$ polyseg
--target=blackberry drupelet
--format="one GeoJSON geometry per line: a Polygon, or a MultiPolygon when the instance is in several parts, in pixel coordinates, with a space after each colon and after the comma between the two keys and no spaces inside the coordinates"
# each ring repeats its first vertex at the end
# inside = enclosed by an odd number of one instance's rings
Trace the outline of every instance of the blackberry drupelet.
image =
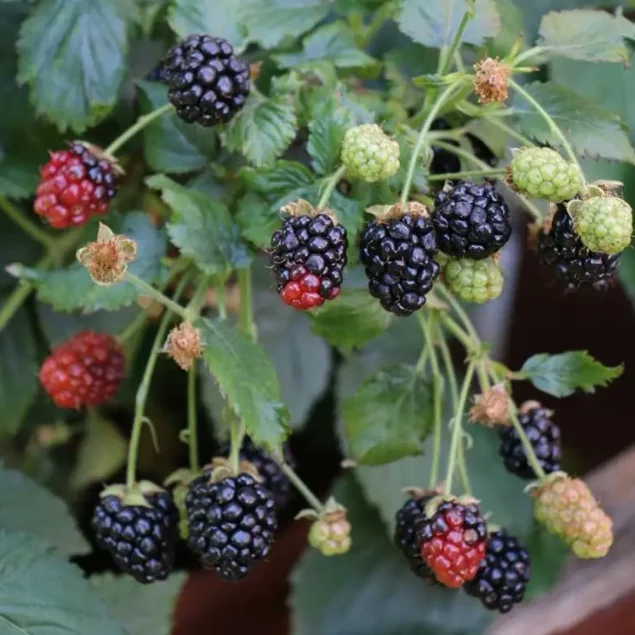
{"type": "Polygon", "coordinates": [[[226,40],[208,35],[190,35],[183,41],[172,48],[163,62],[163,73],[161,79],[169,85],[168,98],[175,108],[178,116],[187,123],[196,123],[207,127],[230,121],[237,112],[243,107],[250,92],[250,73],[248,65],[234,55],[233,47],[226,40]]]}
{"type": "Polygon", "coordinates": [[[464,585],[465,591],[470,595],[479,599],[487,609],[507,613],[513,608],[514,604],[521,602],[531,575],[530,557],[528,552],[514,536],[510,536],[504,529],[490,533],[487,545],[485,558],[481,563],[475,578],[464,585]]]}
{"type": "Polygon", "coordinates": [[[360,258],[369,281],[368,286],[371,295],[379,299],[383,308],[399,316],[408,316],[423,306],[426,300],[425,296],[431,289],[441,269],[434,257],[438,250],[432,223],[426,215],[407,214],[385,221],[378,220],[369,222],[362,230],[360,240],[360,258]]]}
{"type": "Polygon", "coordinates": [[[615,276],[620,254],[609,255],[590,251],[581,241],[574,230],[574,223],[564,204],[560,204],[551,220],[551,224],[549,228],[541,230],[538,235],[538,259],[558,282],[568,290],[574,290],[584,287],[591,287],[597,290],[604,290],[609,288],[615,276]]]}
{"type": "Polygon", "coordinates": [[[479,566],[485,555],[487,536],[487,525],[475,502],[462,502],[459,498],[450,500],[442,500],[434,513],[424,515],[418,524],[417,538],[422,558],[439,582],[449,588],[458,588],[476,576],[479,566]]]}
{"type": "MultiPolygon", "coordinates": [[[[539,462],[545,473],[549,474],[560,469],[561,450],[561,436],[559,427],[550,420],[550,411],[537,405],[535,407],[519,412],[518,419],[528,438],[539,462]]],[[[501,456],[508,471],[524,479],[536,479],[537,475],[529,463],[522,442],[513,426],[506,426],[500,432],[501,443],[499,451],[501,456]]]]}
{"type": "Polygon", "coordinates": [[[268,555],[277,525],[275,514],[275,502],[273,496],[249,474],[242,473],[237,476],[227,477],[217,482],[212,482],[207,474],[191,481],[186,500],[189,528],[188,545],[199,556],[204,567],[214,569],[220,578],[227,581],[240,581],[257,562],[268,555]]]}
{"type": "MultiPolygon", "coordinates": [[[[271,493],[275,501],[277,511],[285,508],[290,501],[293,491],[291,483],[275,459],[270,456],[263,448],[255,444],[247,435],[243,441],[240,453],[240,460],[249,462],[255,467],[262,480],[262,484],[267,491],[271,493]]],[[[283,444],[284,461],[293,468],[295,468],[295,462],[287,444],[283,444]]],[[[229,456],[229,446],[227,446],[219,453],[223,456],[229,456]]]]}
{"type": "Polygon", "coordinates": [[[503,197],[497,193],[493,184],[488,182],[479,184],[469,181],[461,181],[447,191],[442,191],[437,194],[433,219],[440,251],[448,255],[457,258],[467,257],[476,260],[484,259],[500,250],[507,242],[512,234],[508,207],[503,197]]]}
{"type": "Polygon", "coordinates": [[[284,303],[302,311],[322,305],[325,300],[333,299],[338,296],[343,279],[343,270],[347,261],[346,253],[348,246],[347,234],[344,227],[335,223],[329,214],[321,213],[314,216],[293,216],[284,221],[282,228],[273,233],[271,243],[270,260],[276,277],[277,289],[284,303]]]}
{"type": "Polygon", "coordinates": [[[414,574],[426,580],[435,580],[434,576],[429,568],[422,559],[417,538],[417,527],[425,515],[425,506],[431,500],[432,496],[423,496],[419,498],[409,498],[398,511],[396,515],[394,542],[400,549],[407,560],[414,574]]]}
{"type": "Polygon", "coordinates": [[[148,505],[126,504],[119,495],[107,494],[100,501],[94,511],[92,522],[98,544],[109,552],[120,569],[131,575],[138,581],[145,584],[166,579],[173,569],[175,544],[178,538],[178,513],[169,493],[156,488],[155,493],[142,495],[148,505]]]}

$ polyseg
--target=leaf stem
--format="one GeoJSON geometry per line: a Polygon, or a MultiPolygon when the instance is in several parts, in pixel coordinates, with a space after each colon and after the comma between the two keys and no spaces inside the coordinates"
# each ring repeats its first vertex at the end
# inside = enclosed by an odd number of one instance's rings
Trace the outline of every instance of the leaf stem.
{"type": "Polygon", "coordinates": [[[466,10],[463,15],[455,36],[448,50],[442,50],[440,59],[439,72],[440,76],[445,76],[448,72],[455,54],[457,51],[461,41],[462,36],[472,16],[472,11],[466,10]]]}
{"type": "Polygon", "coordinates": [[[143,295],[149,296],[165,306],[170,311],[174,313],[186,321],[190,317],[186,309],[181,306],[163,294],[163,293],[135,275],[127,271],[124,276],[124,279],[137,287],[141,291],[143,295]]]}
{"type": "Polygon", "coordinates": [[[343,178],[346,172],[346,168],[342,164],[329,178],[327,184],[321,195],[316,207],[319,210],[325,208],[328,204],[328,202],[339,181],[343,178]]]}
{"type": "MultiPolygon", "coordinates": [[[[170,321],[173,313],[169,309],[162,317],[143,376],[135,397],[135,410],[128,451],[128,458],[126,474],[126,488],[131,489],[136,481],[136,468],[140,439],[143,428],[145,408],[152,378],[158,356],[163,346],[170,321]]],[[[188,281],[188,277],[184,276],[176,289],[174,297],[178,300],[188,281]]]]}
{"type": "Polygon", "coordinates": [[[227,316],[225,285],[222,283],[220,283],[215,286],[218,313],[221,320],[226,320],[227,316]]]}
{"type": "Polygon", "coordinates": [[[459,302],[449,290],[442,284],[437,284],[435,288],[439,290],[459,318],[463,326],[473,341],[475,346],[481,346],[481,341],[469,317],[459,302]]]}
{"type": "Polygon", "coordinates": [[[240,291],[240,308],[239,319],[240,329],[249,337],[255,341],[257,336],[253,313],[252,286],[251,268],[238,269],[238,280],[240,291]]]}
{"type": "Polygon", "coordinates": [[[491,176],[504,175],[507,171],[504,169],[496,169],[490,168],[490,169],[462,171],[453,173],[446,173],[431,175],[428,176],[428,181],[442,181],[450,179],[465,178],[480,176],[491,176]]]}
{"type": "Polygon", "coordinates": [[[462,423],[463,416],[468,397],[469,391],[471,385],[475,367],[475,362],[471,361],[468,365],[464,379],[457,409],[453,418],[453,426],[450,450],[444,490],[445,495],[452,493],[453,478],[457,460],[460,451],[459,445],[462,441],[463,432],[462,423]]]}
{"type": "Polygon", "coordinates": [[[322,514],[324,507],[320,500],[315,495],[288,464],[283,461],[279,463],[282,470],[293,484],[298,491],[302,494],[305,499],[318,514],[322,514]]]}
{"type": "Polygon", "coordinates": [[[138,118],[138,120],[134,124],[118,137],[104,150],[104,154],[112,156],[130,139],[150,123],[161,116],[173,110],[174,108],[170,102],[149,113],[138,118]]]}
{"type": "Polygon", "coordinates": [[[48,249],[52,249],[55,242],[55,237],[42,229],[42,228],[4,197],[0,195],[0,207],[9,218],[27,234],[36,241],[48,249]]]}
{"type": "Polygon", "coordinates": [[[460,84],[450,84],[441,94],[432,107],[423,124],[414,148],[409,165],[401,196],[401,202],[402,208],[406,206],[408,201],[413,180],[417,165],[418,158],[433,121],[443,105],[453,94],[460,84]]]}
{"type": "Polygon", "coordinates": [[[234,474],[239,474],[240,452],[245,434],[245,426],[241,419],[240,422],[235,414],[236,413],[230,413],[230,450],[229,459],[230,465],[234,474]]]}
{"type": "Polygon", "coordinates": [[[512,425],[521,441],[528,461],[539,479],[543,479],[546,475],[536,456],[533,448],[518,418],[515,404],[510,399],[509,414],[512,425]]]}
{"type": "Polygon", "coordinates": [[[196,404],[196,363],[194,363],[188,372],[188,380],[187,399],[188,409],[187,413],[188,425],[188,435],[189,457],[190,469],[194,472],[198,472],[198,442],[197,427],[196,404]]]}

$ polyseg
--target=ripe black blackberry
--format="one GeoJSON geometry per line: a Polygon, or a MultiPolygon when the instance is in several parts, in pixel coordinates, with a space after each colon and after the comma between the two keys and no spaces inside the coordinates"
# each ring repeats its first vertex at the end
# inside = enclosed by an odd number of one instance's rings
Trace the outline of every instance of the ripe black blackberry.
{"type": "Polygon", "coordinates": [[[526,587],[531,575],[530,558],[528,551],[520,545],[518,539],[510,535],[504,530],[499,530],[491,533],[487,545],[485,558],[481,563],[476,576],[473,580],[465,583],[464,588],[468,594],[479,599],[486,608],[504,613],[509,612],[515,604],[523,600],[526,587]]]}
{"type": "Polygon", "coordinates": [[[175,545],[178,539],[178,513],[169,493],[156,488],[155,493],[142,495],[150,506],[126,504],[118,494],[108,494],[102,497],[93,514],[92,523],[98,545],[110,552],[119,568],[132,576],[138,581],[145,584],[166,579],[173,569],[175,545]]]}
{"type": "Polygon", "coordinates": [[[219,577],[227,581],[238,581],[245,577],[252,566],[268,555],[277,525],[275,514],[275,504],[273,496],[249,474],[242,473],[237,476],[228,477],[213,483],[207,475],[196,478],[190,484],[186,499],[189,529],[188,545],[201,559],[203,566],[214,569],[219,577]]]}
{"type": "Polygon", "coordinates": [[[440,251],[448,255],[457,258],[483,259],[499,251],[507,242],[511,235],[511,226],[509,216],[509,209],[503,197],[497,193],[493,184],[487,182],[479,184],[469,181],[461,181],[454,186],[437,194],[433,219],[440,251]]]}
{"type": "Polygon", "coordinates": [[[583,245],[580,239],[574,231],[573,220],[566,210],[566,203],[558,205],[548,228],[543,228],[538,235],[538,259],[558,282],[568,290],[575,290],[585,287],[591,287],[597,290],[607,290],[615,279],[615,274],[619,260],[621,254],[608,255],[591,251],[583,245]]]}
{"type": "Polygon", "coordinates": [[[399,316],[407,316],[424,306],[427,296],[440,272],[440,266],[433,257],[438,251],[432,223],[427,216],[407,213],[403,216],[384,221],[380,220],[370,221],[362,230],[360,240],[360,258],[369,281],[368,286],[371,295],[379,299],[383,308],[399,316]]]}
{"type": "MultiPolygon", "coordinates": [[[[519,412],[518,419],[528,438],[539,462],[545,473],[549,474],[560,469],[561,450],[561,436],[559,427],[550,420],[550,411],[537,405],[519,412]]],[[[537,475],[529,463],[522,443],[515,429],[509,425],[500,430],[501,443],[499,451],[501,456],[508,471],[524,479],[536,479],[537,475]]]]}
{"type": "Polygon", "coordinates": [[[271,241],[270,261],[276,277],[277,289],[283,302],[300,310],[305,310],[319,306],[326,300],[334,299],[339,293],[343,278],[343,270],[347,261],[346,253],[348,246],[347,234],[344,227],[335,223],[331,216],[325,212],[312,216],[293,216],[284,221],[281,229],[274,232],[271,241]]]}
{"type": "MultiPolygon", "coordinates": [[[[433,156],[429,168],[430,173],[434,175],[459,172],[461,169],[461,162],[458,156],[452,152],[443,148],[432,146],[432,150],[433,156]]],[[[444,118],[438,118],[433,121],[430,129],[434,131],[443,131],[452,130],[449,124],[444,118]]],[[[454,146],[459,147],[459,143],[454,140],[447,140],[446,143],[454,146]]]]}
{"type": "Polygon", "coordinates": [[[171,49],[163,62],[163,73],[156,75],[169,86],[168,98],[175,108],[178,116],[187,123],[196,123],[207,127],[227,122],[244,106],[250,90],[250,71],[246,63],[236,57],[230,43],[223,39],[205,35],[191,35],[171,49]]]}
{"type": "Polygon", "coordinates": [[[413,572],[417,576],[429,581],[434,581],[435,577],[422,558],[417,537],[418,525],[425,516],[425,506],[433,496],[423,496],[419,498],[409,498],[398,511],[396,515],[394,542],[406,558],[413,572]]]}
{"type": "MultiPolygon", "coordinates": [[[[291,483],[276,461],[261,447],[255,444],[247,435],[243,441],[239,456],[240,460],[249,462],[256,468],[262,480],[262,485],[273,497],[278,511],[284,509],[290,501],[293,491],[291,483]]],[[[284,461],[295,469],[295,461],[286,443],[283,447],[284,461]]],[[[229,446],[227,446],[219,453],[223,456],[229,456],[229,446]]]]}

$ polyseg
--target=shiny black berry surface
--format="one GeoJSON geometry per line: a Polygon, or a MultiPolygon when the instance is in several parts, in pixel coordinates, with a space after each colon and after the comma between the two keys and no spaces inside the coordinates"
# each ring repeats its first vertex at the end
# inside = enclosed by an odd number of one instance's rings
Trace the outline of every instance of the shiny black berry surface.
{"type": "Polygon", "coordinates": [[[435,580],[434,575],[421,557],[417,536],[418,527],[425,515],[425,506],[432,497],[427,495],[417,499],[409,498],[398,511],[395,518],[395,528],[394,541],[405,557],[414,573],[421,578],[431,581],[435,580]]]}

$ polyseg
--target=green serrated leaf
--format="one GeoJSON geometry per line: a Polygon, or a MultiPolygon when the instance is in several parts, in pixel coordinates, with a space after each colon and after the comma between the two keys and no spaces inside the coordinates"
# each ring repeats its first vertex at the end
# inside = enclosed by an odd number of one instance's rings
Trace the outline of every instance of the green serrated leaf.
{"type": "MultiPolygon", "coordinates": [[[[536,82],[524,87],[543,107],[561,130],[566,131],[567,139],[579,154],[593,158],[600,158],[635,163],[635,151],[632,147],[626,127],[617,115],[590,101],[571,90],[553,82],[536,82]]],[[[539,143],[559,146],[559,140],[553,133],[543,118],[520,95],[514,99],[514,108],[517,114],[519,130],[539,143]]]]}
{"type": "Polygon", "coordinates": [[[546,49],[549,54],[563,56],[574,59],[595,62],[620,62],[626,64],[633,55],[628,46],[628,41],[635,41],[635,24],[619,13],[614,15],[600,10],[576,9],[568,11],[553,11],[543,16],[539,31],[540,38],[538,45],[546,49]]]}
{"type": "MultiPolygon", "coordinates": [[[[29,319],[29,315],[25,309],[19,309],[7,325],[0,332],[0,402],[2,406],[2,417],[0,421],[0,436],[16,434],[24,421],[26,414],[38,391],[38,383],[37,376],[39,367],[36,343],[29,319]]],[[[5,300],[8,296],[0,295],[0,299],[5,300]]]]}
{"type": "Polygon", "coordinates": [[[298,126],[294,105],[291,99],[284,95],[276,95],[268,97],[252,93],[248,99],[244,108],[227,126],[223,134],[225,146],[230,150],[242,153],[250,163],[258,167],[271,165],[284,151],[295,137],[298,126]]]}
{"type": "Polygon", "coordinates": [[[560,573],[566,561],[570,556],[570,551],[560,538],[549,533],[541,524],[534,522],[531,532],[527,538],[525,545],[531,556],[531,577],[527,586],[526,599],[533,599],[539,596],[554,585],[560,577],[560,573]]]}
{"type": "Polygon", "coordinates": [[[173,613],[180,593],[188,575],[183,572],[173,572],[167,580],[156,582],[150,585],[140,585],[130,576],[116,576],[108,573],[90,577],[90,582],[109,607],[111,613],[125,627],[127,635],[170,635],[173,628],[173,613]]]}
{"type": "Polygon", "coordinates": [[[352,525],[352,547],[347,554],[331,558],[327,558],[314,549],[308,549],[292,573],[292,590],[291,599],[293,632],[311,635],[482,635],[491,616],[480,604],[465,594],[421,582],[409,569],[405,559],[387,536],[377,513],[364,499],[352,476],[348,475],[340,480],[333,494],[348,510],[348,518],[352,525]]]}
{"type": "MultiPolygon", "coordinates": [[[[170,173],[185,173],[201,169],[210,163],[218,154],[217,145],[217,133],[212,129],[185,123],[173,114],[167,114],[149,124],[144,130],[144,154],[149,165],[154,171],[170,173]]],[[[144,115],[167,103],[167,91],[163,84],[147,81],[138,81],[137,84],[141,91],[141,102],[144,115]]]]}
{"type": "Polygon", "coordinates": [[[48,545],[30,534],[10,533],[0,528],[0,623],[4,635],[85,635],[126,635],[124,629],[113,620],[108,613],[107,607],[85,579],[81,570],[68,562],[48,545]]]}
{"type": "Polygon", "coordinates": [[[596,360],[586,351],[581,350],[554,355],[550,355],[546,353],[535,355],[526,360],[520,371],[522,375],[531,381],[536,388],[555,397],[566,397],[572,395],[577,388],[592,394],[597,386],[605,387],[613,380],[622,375],[623,365],[612,367],[605,366],[596,360]]]}
{"type": "Polygon", "coordinates": [[[260,169],[244,168],[239,174],[249,188],[259,193],[276,199],[290,190],[309,185],[314,182],[314,177],[309,169],[297,161],[278,160],[273,167],[260,169]]]}
{"type": "Polygon", "coordinates": [[[310,30],[327,16],[333,4],[333,0],[246,0],[243,10],[243,21],[247,28],[249,40],[258,42],[265,48],[274,48],[281,44],[283,40],[295,38],[310,30]]]}
{"type": "Polygon", "coordinates": [[[360,464],[379,465],[396,461],[406,456],[420,454],[423,449],[423,442],[433,425],[432,408],[432,391],[430,383],[420,375],[415,373],[413,367],[406,365],[385,368],[363,383],[355,394],[344,401],[342,407],[342,416],[347,444],[351,458],[360,464]]]}
{"type": "MultiPolygon", "coordinates": [[[[119,282],[107,287],[95,285],[84,267],[77,262],[69,267],[39,274],[35,281],[38,291],[38,297],[41,301],[51,304],[57,311],[72,311],[80,309],[86,312],[93,312],[102,309],[111,311],[132,304],[139,295],[138,289],[128,282],[119,282]]],[[[137,258],[129,266],[130,272],[151,284],[161,281],[167,273],[162,261],[167,248],[167,238],[164,231],[155,227],[148,216],[140,212],[131,212],[123,216],[118,216],[108,219],[108,225],[118,234],[123,234],[137,242],[137,258]]]]}
{"type": "Polygon", "coordinates": [[[391,314],[383,309],[377,300],[368,294],[366,290],[356,289],[352,290],[344,289],[335,301],[325,303],[322,307],[314,310],[309,313],[313,323],[312,329],[315,334],[321,336],[330,344],[346,353],[364,345],[369,341],[383,332],[391,323],[391,314]]]}
{"type": "MultiPolygon", "coordinates": [[[[401,30],[416,42],[432,48],[442,48],[450,45],[458,32],[459,26],[468,7],[465,0],[404,0],[401,10],[397,20],[401,30]]],[[[487,38],[493,37],[498,33],[500,26],[500,18],[496,4],[493,0],[476,0],[474,4],[474,16],[468,23],[461,38],[461,42],[480,46],[487,38]]]]}
{"type": "Polygon", "coordinates": [[[20,57],[18,80],[31,86],[31,96],[38,113],[46,115],[62,132],[69,128],[78,133],[94,125],[110,113],[117,101],[120,87],[125,73],[128,48],[127,19],[131,16],[124,0],[42,0],[22,26],[18,47],[20,57]]]}
{"type": "Polygon", "coordinates": [[[345,21],[336,21],[318,29],[303,39],[303,47],[301,52],[275,55],[274,58],[282,68],[293,68],[302,64],[319,60],[327,60],[333,63],[338,68],[355,68],[375,65],[378,62],[356,46],[354,33],[345,21]]]}
{"type": "Polygon", "coordinates": [[[244,237],[258,247],[264,249],[269,247],[272,233],[280,227],[281,221],[279,212],[262,196],[257,195],[252,192],[248,192],[243,198],[238,201],[236,219],[240,226],[244,237]]]}
{"type": "Polygon", "coordinates": [[[256,443],[269,448],[274,447],[283,441],[287,434],[287,427],[289,415],[285,406],[280,400],[280,388],[274,367],[261,348],[246,336],[233,328],[227,322],[206,320],[201,321],[204,344],[204,360],[229,404],[244,424],[248,433],[256,443]]]}
{"type": "Polygon", "coordinates": [[[245,41],[245,28],[241,23],[244,0],[214,0],[214,2],[202,2],[198,0],[175,0],[167,19],[169,25],[178,36],[183,38],[193,33],[210,33],[224,38],[235,46],[242,46],[245,41]]]}
{"type": "Polygon", "coordinates": [[[246,267],[252,262],[248,248],[241,240],[238,226],[234,224],[228,209],[224,204],[201,192],[187,189],[163,175],[153,175],[146,180],[147,185],[151,188],[160,190],[163,199],[173,211],[170,222],[166,226],[172,243],[179,247],[182,254],[191,258],[204,273],[214,275],[224,279],[230,274],[233,269],[246,267]]]}
{"type": "MultiPolygon", "coordinates": [[[[17,470],[4,469],[0,463],[0,479],[2,483],[0,490],[0,527],[11,532],[28,532],[45,541],[66,556],[90,553],[91,548],[76,525],[69,509],[63,501],[17,470]]],[[[0,593],[0,604],[2,598],[0,593]]]]}

